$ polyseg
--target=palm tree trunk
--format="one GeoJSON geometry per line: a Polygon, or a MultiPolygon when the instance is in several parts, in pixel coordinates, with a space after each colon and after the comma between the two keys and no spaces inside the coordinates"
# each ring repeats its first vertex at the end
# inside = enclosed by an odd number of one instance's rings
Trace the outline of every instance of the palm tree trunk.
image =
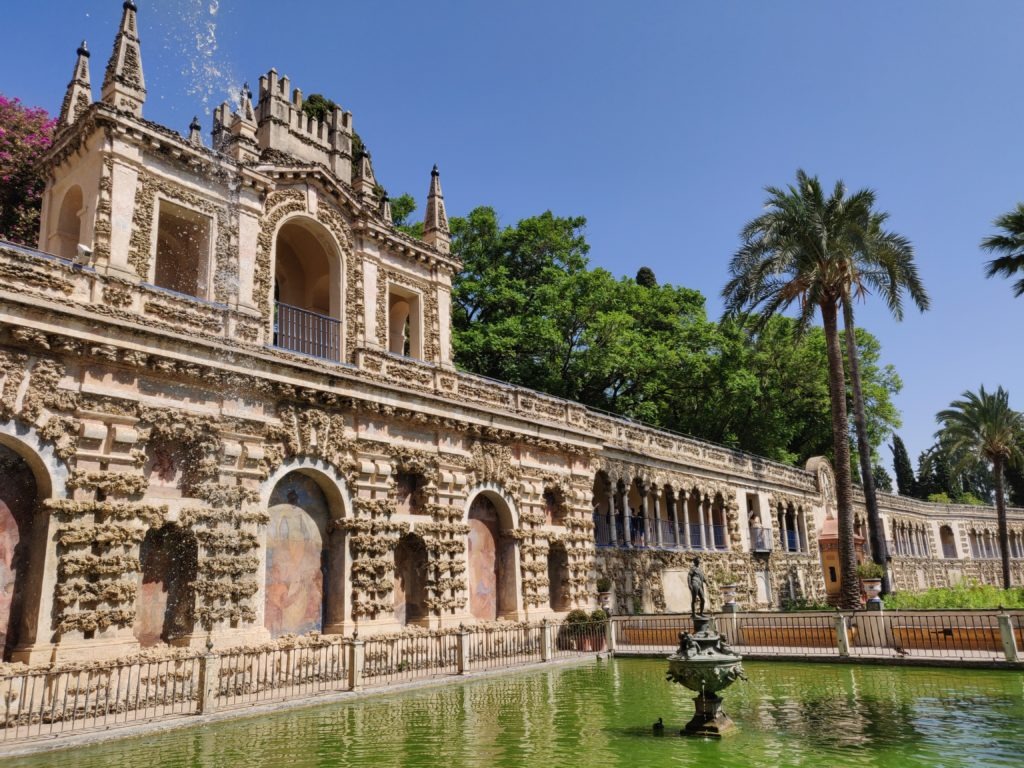
{"type": "Polygon", "coordinates": [[[882,595],[888,594],[891,590],[891,583],[887,568],[887,554],[885,538],[879,512],[871,461],[871,453],[867,435],[866,419],[859,367],[859,353],[856,342],[854,318],[850,296],[846,293],[843,298],[843,309],[849,376],[853,395],[854,417],[862,478],[862,484],[867,512],[871,552],[874,562],[886,569],[883,576],[882,595]]]}
{"type": "Polygon", "coordinates": [[[1003,588],[1009,590],[1011,587],[1009,542],[1006,512],[1006,507],[1004,495],[1004,481],[1003,462],[1001,458],[996,457],[993,463],[993,471],[995,487],[997,518],[998,536],[1001,553],[1003,588]]]}
{"type": "Polygon", "coordinates": [[[838,542],[841,573],[840,596],[840,607],[847,609],[860,608],[860,584],[856,572],[856,560],[852,506],[852,490],[845,375],[837,323],[837,308],[835,302],[823,302],[821,306],[826,342],[833,439],[834,465],[836,480],[838,542]]]}

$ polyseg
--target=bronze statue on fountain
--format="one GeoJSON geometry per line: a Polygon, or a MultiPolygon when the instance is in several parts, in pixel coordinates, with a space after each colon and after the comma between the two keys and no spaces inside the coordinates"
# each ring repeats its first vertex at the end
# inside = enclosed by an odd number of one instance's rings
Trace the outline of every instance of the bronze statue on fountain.
{"type": "Polygon", "coordinates": [[[688,576],[688,583],[691,594],[691,618],[693,622],[693,632],[682,632],[679,636],[680,645],[676,653],[668,657],[669,665],[667,680],[679,684],[699,693],[695,700],[695,715],[684,728],[682,734],[719,737],[735,725],[722,708],[722,698],[717,694],[738,679],[746,679],[742,667],[742,657],[734,652],[726,639],[715,630],[712,618],[704,614],[706,609],[706,577],[700,566],[700,559],[695,557],[688,576]]]}

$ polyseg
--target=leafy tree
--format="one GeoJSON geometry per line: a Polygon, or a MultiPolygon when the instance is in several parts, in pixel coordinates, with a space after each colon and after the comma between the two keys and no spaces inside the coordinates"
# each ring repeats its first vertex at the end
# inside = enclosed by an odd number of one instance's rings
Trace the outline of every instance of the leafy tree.
{"type": "Polygon", "coordinates": [[[635,279],[637,284],[643,287],[650,288],[657,287],[658,283],[654,272],[649,267],[643,266],[638,271],[635,279]]]}
{"type": "Polygon", "coordinates": [[[18,98],[10,99],[0,93],[0,239],[33,246],[37,243],[42,195],[46,181],[40,170],[39,161],[51,144],[55,123],[43,109],[25,107],[18,98]]]}
{"type": "Polygon", "coordinates": [[[397,227],[402,228],[408,227],[411,223],[410,216],[416,211],[417,205],[415,198],[407,193],[405,193],[390,201],[393,222],[397,227]]]}
{"type": "Polygon", "coordinates": [[[1024,460],[1020,445],[1024,437],[1024,417],[1010,407],[1008,394],[1000,385],[994,393],[988,393],[982,385],[977,393],[966,391],[946,409],[939,412],[936,418],[941,427],[935,435],[951,453],[961,457],[961,463],[974,459],[982,459],[991,464],[995,488],[998,532],[1002,563],[1003,588],[1010,589],[1010,558],[1004,487],[1004,471],[1007,466],[1019,467],[1024,460]]]}
{"type": "MultiPolygon", "coordinates": [[[[1020,272],[1024,272],[1024,203],[1019,203],[1014,210],[1000,216],[994,221],[994,225],[1004,231],[999,234],[989,236],[982,241],[981,246],[986,251],[1000,255],[986,264],[986,277],[990,278],[999,275],[1009,278],[1020,272]]],[[[1014,283],[1014,295],[1018,297],[1024,294],[1024,277],[1014,283]]]]}
{"type": "Polygon", "coordinates": [[[893,434],[893,441],[890,447],[893,455],[893,463],[896,476],[896,484],[898,492],[901,496],[916,497],[916,480],[912,465],[905,445],[898,434],[893,434]]]}
{"type": "Polygon", "coordinates": [[[889,493],[893,493],[893,480],[883,465],[879,464],[875,464],[873,468],[873,478],[875,487],[879,490],[889,493]]]}
{"type": "Polygon", "coordinates": [[[825,331],[838,515],[838,530],[841,573],[840,603],[843,608],[857,608],[860,603],[860,586],[856,575],[850,461],[845,372],[837,317],[842,303],[850,293],[851,259],[868,231],[875,196],[866,189],[848,196],[844,185],[839,181],[827,199],[818,179],[798,170],[796,183],[784,189],[769,186],[765,212],[746,224],[742,231],[743,244],[730,263],[731,278],[722,292],[728,317],[755,311],[762,321],[797,304],[799,331],[809,326],[816,312],[820,311],[825,331]]]}

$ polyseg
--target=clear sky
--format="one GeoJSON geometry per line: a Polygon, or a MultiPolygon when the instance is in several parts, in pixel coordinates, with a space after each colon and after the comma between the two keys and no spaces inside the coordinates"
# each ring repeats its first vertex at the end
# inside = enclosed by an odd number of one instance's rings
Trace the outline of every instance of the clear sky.
{"type": "MultiPolygon", "coordinates": [[[[765,184],[787,184],[799,166],[831,182],[874,187],[893,228],[911,238],[934,309],[896,324],[874,298],[858,310],[861,324],[882,339],[884,360],[895,364],[906,385],[896,401],[905,418],[901,432],[913,458],[932,442],[935,412],[967,388],[1005,386],[1015,407],[1024,407],[1024,364],[1016,338],[1024,312],[1024,299],[1012,300],[1010,281],[984,279],[978,241],[992,231],[991,220],[1024,199],[1023,2],[882,1],[611,2],[604,0],[377,2],[226,0],[138,0],[149,118],[185,132],[194,113],[210,128],[210,110],[239,86],[274,66],[307,94],[320,91],[354,112],[355,126],[372,151],[376,174],[393,196],[408,190],[423,203],[433,162],[439,164],[450,215],[492,204],[507,223],[545,210],[587,217],[593,262],[622,275],[650,265],[659,278],[704,292],[714,318],[739,228],[760,211],[765,184]]],[[[82,37],[90,43],[96,97],[120,14],[120,0],[5,1],[3,45],[0,49],[0,91],[57,112],[82,37]]]]}

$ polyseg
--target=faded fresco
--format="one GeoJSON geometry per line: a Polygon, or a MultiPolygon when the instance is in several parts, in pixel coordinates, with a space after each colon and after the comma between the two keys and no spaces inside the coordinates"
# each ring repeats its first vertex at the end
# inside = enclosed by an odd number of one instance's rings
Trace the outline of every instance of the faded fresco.
{"type": "Polygon", "coordinates": [[[191,585],[196,577],[197,547],[193,537],[175,526],[169,525],[159,529],[149,531],[140,548],[141,581],[134,633],[142,647],[147,647],[188,634],[193,630],[194,594],[191,585]]]}
{"type": "Polygon", "coordinates": [[[19,575],[27,570],[27,544],[31,539],[32,512],[36,501],[36,487],[34,478],[27,464],[16,454],[0,445],[0,649],[9,649],[17,643],[15,630],[20,606],[19,575]]]}
{"type": "Polygon", "coordinates": [[[468,546],[470,590],[470,612],[476,618],[489,621],[516,610],[515,562],[516,554],[515,542],[511,539],[501,536],[502,525],[499,513],[493,502],[485,496],[481,495],[476,498],[471,506],[468,518],[469,531],[468,546]]]}
{"type": "Polygon", "coordinates": [[[325,573],[327,569],[327,522],[329,518],[328,504],[322,490],[312,478],[298,473],[291,473],[279,482],[271,495],[269,512],[270,520],[267,530],[267,551],[265,623],[273,638],[289,633],[300,634],[323,629],[325,573]]]}

